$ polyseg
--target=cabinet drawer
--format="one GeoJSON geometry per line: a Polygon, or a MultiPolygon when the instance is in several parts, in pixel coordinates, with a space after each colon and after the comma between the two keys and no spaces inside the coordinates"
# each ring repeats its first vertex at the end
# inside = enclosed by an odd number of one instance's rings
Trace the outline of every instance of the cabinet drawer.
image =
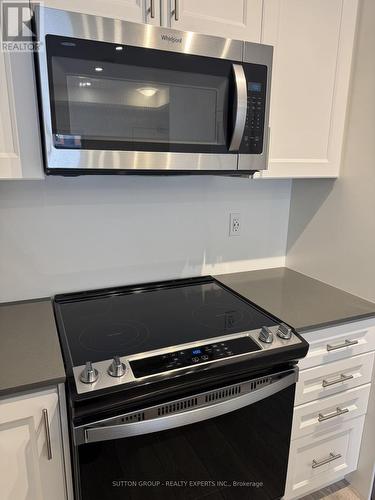
{"type": "Polygon", "coordinates": [[[303,337],[308,341],[310,345],[308,353],[306,357],[300,361],[299,366],[301,370],[315,366],[320,365],[375,350],[375,318],[359,322],[346,324],[316,331],[304,334],[303,337]]]}
{"type": "Polygon", "coordinates": [[[296,407],[294,411],[292,433],[292,439],[294,439],[330,428],[343,422],[365,414],[366,412],[371,385],[370,383],[365,385],[348,390],[335,395],[310,402],[296,407]]]}
{"type": "Polygon", "coordinates": [[[365,416],[362,416],[342,423],[330,429],[297,439],[291,442],[285,499],[299,497],[337,480],[356,469],[358,459],[364,420],[365,416]]]}
{"type": "Polygon", "coordinates": [[[317,399],[335,394],[370,382],[373,367],[374,353],[368,353],[301,371],[299,375],[299,380],[296,387],[295,405],[299,405],[317,399]]]}

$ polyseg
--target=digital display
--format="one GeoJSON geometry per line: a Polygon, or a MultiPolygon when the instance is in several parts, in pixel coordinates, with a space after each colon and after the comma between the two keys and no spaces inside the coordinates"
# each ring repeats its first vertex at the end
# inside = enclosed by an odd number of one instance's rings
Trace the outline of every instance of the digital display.
{"type": "Polygon", "coordinates": [[[198,355],[202,354],[202,350],[200,349],[194,349],[192,352],[193,355],[198,355]]]}
{"type": "Polygon", "coordinates": [[[259,82],[248,82],[248,90],[251,92],[261,92],[262,90],[262,84],[259,82]]]}

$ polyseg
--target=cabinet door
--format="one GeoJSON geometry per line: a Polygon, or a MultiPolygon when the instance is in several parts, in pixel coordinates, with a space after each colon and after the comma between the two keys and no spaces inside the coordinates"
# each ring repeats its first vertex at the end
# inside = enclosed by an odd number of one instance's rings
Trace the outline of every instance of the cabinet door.
{"type": "Polygon", "coordinates": [[[264,0],[262,35],[262,42],[275,46],[272,80],[271,111],[270,124],[271,132],[269,169],[260,175],[266,177],[336,177],[339,172],[343,139],[357,10],[358,0],[264,0]]]}
{"type": "Polygon", "coordinates": [[[7,53],[0,50],[0,179],[44,179],[40,140],[34,73],[33,57],[31,53],[7,53]]]}
{"type": "Polygon", "coordinates": [[[133,22],[146,23],[156,25],[160,25],[160,0],[70,0],[44,0],[44,6],[76,12],[86,13],[99,16],[121,19],[133,22]]]}
{"type": "Polygon", "coordinates": [[[19,154],[18,138],[16,129],[15,116],[15,110],[11,86],[10,67],[9,56],[4,52],[0,52],[0,178],[16,178],[21,176],[21,168],[19,154]]]}
{"type": "Polygon", "coordinates": [[[64,472],[58,399],[57,391],[52,389],[46,391],[0,400],[0,488],[2,500],[66,500],[66,490],[64,472]],[[48,443],[47,422],[44,414],[48,415],[48,425],[51,445],[49,454],[48,443]]]}
{"type": "MultiPolygon", "coordinates": [[[[38,114],[34,69],[33,54],[25,52],[6,52],[1,49],[0,54],[0,179],[44,179],[39,129],[38,114]]],[[[15,20],[13,18],[10,22],[10,28],[15,20]]],[[[2,7],[2,0],[0,0],[0,11],[2,7]]]]}
{"type": "Polygon", "coordinates": [[[324,431],[300,438],[291,442],[289,457],[287,481],[284,500],[299,498],[324,486],[335,482],[356,469],[359,455],[363,426],[365,417],[363,416],[339,424],[324,431]]]}
{"type": "Polygon", "coordinates": [[[256,42],[260,42],[261,30],[262,8],[263,0],[225,0],[167,0],[168,7],[167,14],[166,25],[176,29],[191,31],[228,38],[231,38],[256,42]]]}

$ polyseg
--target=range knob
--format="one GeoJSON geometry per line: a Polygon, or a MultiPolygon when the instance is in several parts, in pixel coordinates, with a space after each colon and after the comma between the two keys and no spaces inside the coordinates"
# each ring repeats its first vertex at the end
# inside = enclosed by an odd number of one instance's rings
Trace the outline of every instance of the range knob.
{"type": "Polygon", "coordinates": [[[272,343],[273,341],[273,333],[268,326],[263,326],[261,329],[259,336],[259,340],[262,342],[267,343],[272,343]]]}
{"type": "Polygon", "coordinates": [[[91,384],[98,380],[99,375],[97,370],[93,367],[91,361],[87,361],[84,369],[80,375],[80,381],[86,384],[91,384]]]}
{"type": "Polygon", "coordinates": [[[292,328],[291,328],[287,325],[285,323],[281,323],[278,328],[277,333],[278,336],[283,339],[288,340],[291,338],[292,334],[292,328]]]}
{"type": "Polygon", "coordinates": [[[121,362],[119,356],[114,356],[114,358],[109,368],[108,369],[108,374],[113,377],[121,377],[125,374],[126,370],[125,364],[121,362]]]}

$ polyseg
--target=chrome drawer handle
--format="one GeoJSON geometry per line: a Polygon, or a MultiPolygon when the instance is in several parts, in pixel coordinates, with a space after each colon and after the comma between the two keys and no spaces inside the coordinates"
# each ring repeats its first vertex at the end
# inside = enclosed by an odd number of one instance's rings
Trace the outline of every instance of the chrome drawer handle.
{"type": "Polygon", "coordinates": [[[312,462],[312,468],[314,469],[324,465],[338,459],[342,457],[342,455],[340,454],[335,454],[331,452],[329,455],[329,457],[324,459],[320,461],[314,460],[312,462]]]}
{"type": "Polygon", "coordinates": [[[333,345],[327,344],[326,348],[328,352],[331,351],[347,347],[352,346],[358,344],[358,340],[354,339],[355,340],[349,340],[347,339],[343,342],[345,343],[333,345]]]}
{"type": "Polygon", "coordinates": [[[354,376],[353,375],[349,375],[341,374],[339,379],[334,380],[332,381],[328,381],[324,379],[322,382],[322,386],[325,387],[331,386],[336,384],[344,382],[354,378],[354,376]]]}
{"type": "Polygon", "coordinates": [[[345,414],[349,412],[349,409],[347,408],[342,409],[339,407],[337,407],[335,412],[331,413],[326,415],[319,413],[318,417],[318,421],[320,422],[325,421],[338,416],[345,414]]]}
{"type": "Polygon", "coordinates": [[[48,460],[52,460],[52,449],[50,433],[49,420],[48,415],[48,411],[47,409],[43,409],[43,417],[45,428],[46,437],[47,455],[48,460]]]}
{"type": "Polygon", "coordinates": [[[180,13],[179,4],[179,0],[175,0],[175,7],[172,11],[172,15],[174,15],[175,19],[175,21],[179,21],[180,13]]]}
{"type": "Polygon", "coordinates": [[[155,17],[155,6],[154,1],[156,0],[150,0],[150,6],[147,12],[149,13],[151,18],[154,19],[155,17]]]}

